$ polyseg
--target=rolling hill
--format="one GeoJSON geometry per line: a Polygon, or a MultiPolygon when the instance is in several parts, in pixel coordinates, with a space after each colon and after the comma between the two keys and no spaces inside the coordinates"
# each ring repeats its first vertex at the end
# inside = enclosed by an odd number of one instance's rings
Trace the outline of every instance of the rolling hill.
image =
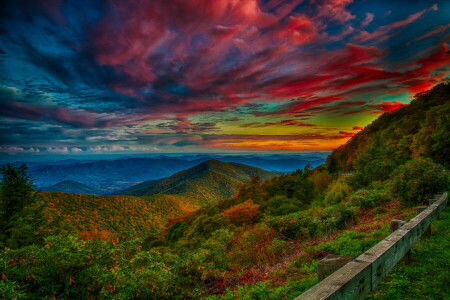
{"type": "Polygon", "coordinates": [[[41,189],[45,192],[58,192],[75,193],[86,194],[97,195],[101,194],[101,191],[79,182],[73,181],[63,181],[57,184],[41,189]]]}
{"type": "Polygon", "coordinates": [[[237,163],[227,163],[216,160],[209,160],[191,168],[177,173],[167,178],[160,180],[153,180],[147,181],[116,193],[117,194],[139,196],[145,196],[158,194],[183,195],[191,198],[200,199],[205,202],[209,202],[231,196],[236,192],[239,185],[253,176],[258,176],[262,179],[268,179],[278,174],[277,173],[265,171],[261,169],[237,163]]]}

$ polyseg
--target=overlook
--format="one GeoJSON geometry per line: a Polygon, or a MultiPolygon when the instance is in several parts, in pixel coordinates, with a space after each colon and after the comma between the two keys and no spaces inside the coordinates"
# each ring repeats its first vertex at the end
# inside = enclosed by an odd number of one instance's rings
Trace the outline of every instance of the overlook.
{"type": "MultiPolygon", "coordinates": [[[[399,259],[409,260],[411,247],[413,263],[402,267],[406,271],[422,260],[416,256],[415,244],[425,245],[428,238],[422,239],[432,221],[444,210],[443,219],[435,224],[448,222],[444,209],[446,205],[449,177],[443,166],[448,166],[448,158],[440,154],[448,149],[448,136],[435,135],[448,127],[449,94],[450,84],[442,83],[426,93],[420,95],[409,105],[382,116],[328,156],[326,163],[313,169],[310,165],[291,173],[279,174],[240,164],[209,160],[164,179],[148,181],[120,192],[137,196],[102,196],[36,191],[26,167],[3,166],[1,188],[4,219],[2,241],[2,292],[6,295],[46,295],[48,288],[72,295],[122,295],[138,293],[144,297],[170,298],[176,295],[195,298],[205,296],[209,299],[233,297],[259,297],[292,299],[297,296],[301,299],[361,298],[369,293],[369,298],[381,297],[377,285],[388,294],[396,291],[397,287],[388,288],[390,282],[395,282],[399,259]],[[331,257],[347,257],[341,267],[323,267],[331,257]],[[13,210],[10,203],[16,198],[9,192],[20,187],[24,194],[13,210]],[[381,280],[393,267],[394,277],[385,283],[381,280]],[[423,135],[431,126],[433,134],[423,135]],[[65,259],[55,259],[63,254],[65,259]]],[[[438,297],[447,295],[445,269],[432,293],[438,297]]],[[[433,232],[432,239],[446,239],[441,225],[436,225],[441,231],[433,232]]]]}
{"type": "Polygon", "coordinates": [[[82,0],[30,1],[3,1],[0,16],[0,228],[0,299],[203,299],[208,300],[431,299],[450,299],[450,255],[448,195],[450,184],[450,100],[449,1],[259,0],[82,0]]]}

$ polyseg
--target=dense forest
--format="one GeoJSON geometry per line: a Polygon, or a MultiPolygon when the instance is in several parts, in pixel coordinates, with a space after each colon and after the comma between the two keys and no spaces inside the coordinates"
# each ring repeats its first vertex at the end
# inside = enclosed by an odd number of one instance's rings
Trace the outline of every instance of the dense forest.
{"type": "Polygon", "coordinates": [[[327,159],[327,167],[331,172],[357,170],[364,173],[364,170],[373,170],[376,165],[378,170],[371,179],[383,179],[385,174],[389,174],[398,166],[403,164],[408,160],[415,157],[428,157],[447,168],[449,167],[450,147],[450,100],[450,86],[447,82],[436,86],[430,91],[417,94],[414,100],[408,105],[400,108],[390,113],[385,113],[353,137],[349,142],[335,150],[327,159]]]}
{"type": "Polygon", "coordinates": [[[309,166],[291,173],[265,179],[255,176],[238,187],[238,192],[231,196],[199,206],[200,200],[182,196],[160,194],[148,197],[118,196],[97,196],[62,193],[43,193],[35,190],[25,166],[16,169],[8,165],[2,168],[3,179],[0,186],[1,197],[0,276],[0,297],[22,299],[80,298],[117,299],[184,299],[188,298],[227,299],[291,299],[317,283],[316,273],[317,261],[330,253],[356,256],[368,249],[389,234],[388,223],[393,218],[409,219],[415,215],[415,206],[449,188],[449,177],[445,169],[449,167],[450,131],[450,83],[442,83],[425,93],[420,94],[408,105],[393,112],[385,113],[329,156],[326,164],[313,169],[309,166]]]}

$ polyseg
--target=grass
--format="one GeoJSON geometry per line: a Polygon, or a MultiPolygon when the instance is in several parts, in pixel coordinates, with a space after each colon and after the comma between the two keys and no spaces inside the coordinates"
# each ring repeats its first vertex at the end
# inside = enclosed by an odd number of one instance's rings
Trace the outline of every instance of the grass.
{"type": "Polygon", "coordinates": [[[391,300],[422,299],[450,299],[450,240],[449,236],[450,230],[450,210],[446,209],[441,214],[441,220],[435,220],[432,224],[432,235],[429,237],[423,237],[412,247],[412,263],[406,266],[399,264],[395,266],[391,273],[387,275],[374,292],[368,295],[365,299],[387,299],[391,300]]]}

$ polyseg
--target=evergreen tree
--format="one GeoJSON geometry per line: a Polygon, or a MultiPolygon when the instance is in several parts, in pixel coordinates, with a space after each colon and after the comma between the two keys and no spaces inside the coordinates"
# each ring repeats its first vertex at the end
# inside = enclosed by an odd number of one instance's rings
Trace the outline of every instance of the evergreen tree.
{"type": "Polygon", "coordinates": [[[0,213],[2,216],[3,222],[2,227],[6,225],[13,215],[23,210],[24,207],[33,202],[34,196],[35,198],[36,187],[32,180],[26,165],[22,164],[20,167],[16,168],[9,163],[8,163],[0,168],[0,174],[2,175],[2,179],[0,182],[0,213]]]}

